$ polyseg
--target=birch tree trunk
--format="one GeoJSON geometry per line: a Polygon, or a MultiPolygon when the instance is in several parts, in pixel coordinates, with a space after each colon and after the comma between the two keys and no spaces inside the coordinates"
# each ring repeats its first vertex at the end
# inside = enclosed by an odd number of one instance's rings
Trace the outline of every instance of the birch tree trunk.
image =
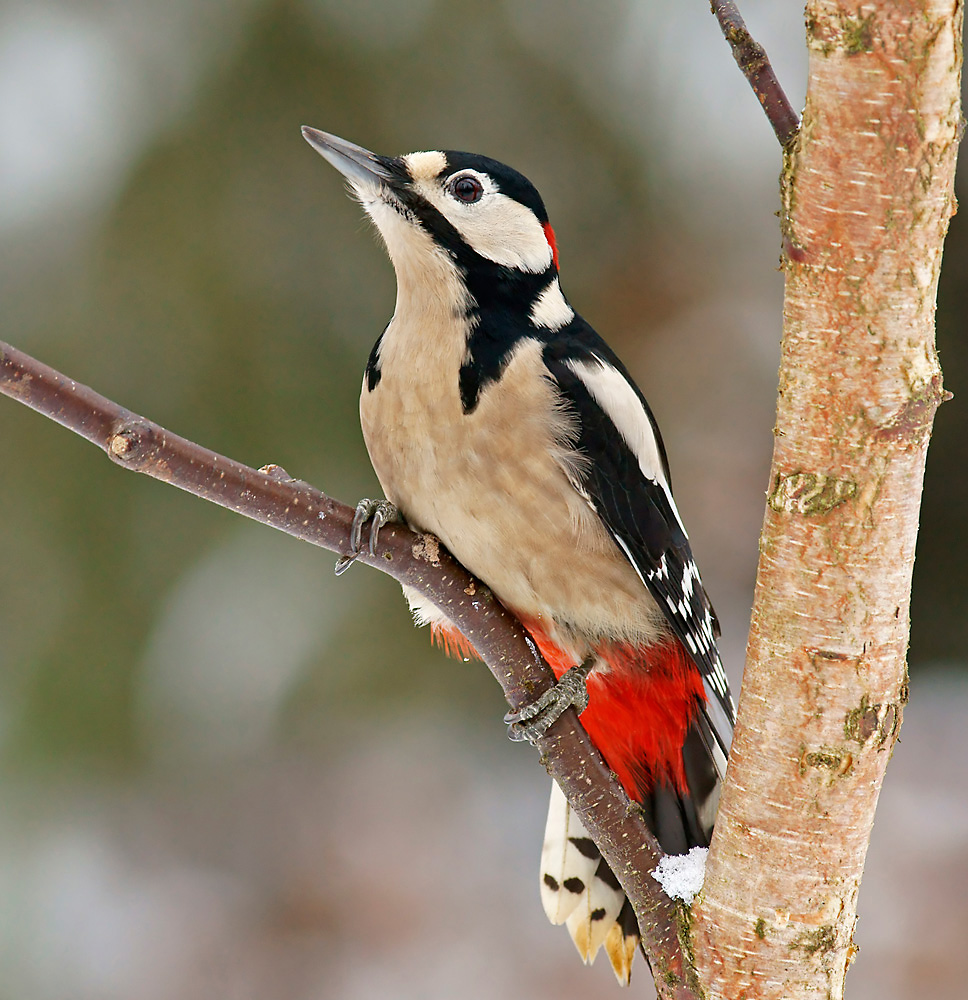
{"type": "Polygon", "coordinates": [[[944,237],[954,208],[953,177],[960,129],[961,1],[951,0],[880,0],[865,3],[810,0],[806,10],[810,78],[802,127],[782,177],[786,290],[776,438],[739,721],[702,895],[694,910],[693,936],[698,973],[711,998],[840,998],[852,954],[858,892],[878,794],[908,695],[906,664],[909,600],[925,456],[934,413],[944,394],[934,343],[935,300],[944,237]]]}

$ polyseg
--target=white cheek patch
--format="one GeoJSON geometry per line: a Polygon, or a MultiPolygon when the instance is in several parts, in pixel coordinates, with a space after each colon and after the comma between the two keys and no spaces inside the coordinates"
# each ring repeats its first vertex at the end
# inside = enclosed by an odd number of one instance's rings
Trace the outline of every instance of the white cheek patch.
{"type": "Polygon", "coordinates": [[[618,370],[596,358],[594,361],[567,361],[566,365],[582,382],[592,397],[613,423],[621,436],[636,457],[642,474],[651,481],[662,485],[672,501],[665,478],[658,446],[648,415],[637,395],[627,380],[618,370]]]}
{"type": "Polygon", "coordinates": [[[574,318],[574,312],[565,299],[560,288],[559,280],[555,278],[540,294],[535,301],[530,312],[530,320],[537,326],[544,327],[552,331],[556,331],[571,322],[574,318]]]}
{"type": "Polygon", "coordinates": [[[414,180],[414,189],[451,223],[466,243],[479,255],[500,265],[532,273],[542,273],[552,264],[552,250],[542,225],[531,210],[498,191],[488,175],[473,173],[485,188],[481,199],[473,204],[462,204],[443,189],[437,175],[429,176],[428,168],[443,160],[441,171],[446,165],[444,155],[435,152],[412,154],[405,158],[414,180]],[[428,159],[439,156],[440,161],[428,159]]]}
{"type": "Polygon", "coordinates": [[[466,206],[449,202],[439,208],[444,216],[452,223],[467,243],[480,255],[500,265],[532,273],[542,273],[552,264],[552,251],[542,226],[531,210],[501,193],[486,194],[480,203],[466,206]]]}

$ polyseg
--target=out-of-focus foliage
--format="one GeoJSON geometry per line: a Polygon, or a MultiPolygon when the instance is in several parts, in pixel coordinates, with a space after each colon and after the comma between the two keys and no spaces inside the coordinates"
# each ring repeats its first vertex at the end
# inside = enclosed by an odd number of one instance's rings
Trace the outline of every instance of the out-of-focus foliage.
{"type": "MultiPolygon", "coordinates": [[[[557,232],[566,294],[623,356],[652,401],[667,438],[681,508],[724,627],[726,659],[738,684],[770,453],[782,288],[776,220],[779,149],[704,3],[396,0],[89,0],[0,0],[0,287],[4,339],[183,435],[256,466],[272,461],[348,502],[377,490],[359,435],[356,404],[363,362],[394,307],[392,269],[334,172],[301,141],[299,124],[310,123],[382,152],[463,147],[496,156],[526,172],[542,191],[557,232]]],[[[0,896],[35,900],[34,955],[0,906],[0,954],[14,955],[11,997],[129,996],[150,968],[194,962],[170,942],[147,962],[116,893],[106,905],[101,882],[162,903],[138,909],[139,928],[191,910],[228,964],[247,939],[235,924],[279,919],[278,939],[335,949],[346,932],[339,910],[353,902],[348,886],[312,881],[343,863],[330,845],[316,857],[305,843],[332,826],[327,803],[364,823],[395,823],[367,804],[373,793],[441,829],[432,844],[466,835],[471,866],[477,828],[499,828],[507,880],[528,879],[540,835],[541,773],[524,751],[501,744],[501,697],[482,667],[444,661],[411,626],[395,584],[361,568],[335,581],[332,558],[169,488],[116,469],[88,445],[15,403],[0,399],[0,770],[18,807],[0,837],[20,875],[0,870],[0,896]],[[440,757],[459,751],[460,732],[491,748],[488,766],[537,790],[504,803],[539,802],[503,813],[498,788],[462,797],[440,757]],[[390,718],[405,742],[393,788],[381,786],[392,754],[361,749],[390,718]],[[143,873],[173,857],[174,882],[143,873]],[[66,938],[77,945],[58,966],[47,959],[66,938]],[[250,815],[278,808],[285,830],[250,815]],[[139,839],[139,823],[169,830],[139,839]],[[284,898],[259,892],[276,878],[284,898]]],[[[968,638],[965,419],[958,402],[941,409],[930,459],[915,592],[911,664],[962,663],[968,638]]],[[[234,996],[321,997],[406,994],[380,985],[380,976],[423,975],[403,936],[362,981],[279,983],[263,968],[234,996]]],[[[956,219],[946,253],[938,336],[950,389],[964,372],[968,245],[956,219]]],[[[749,1],[743,11],[799,103],[804,69],[799,6],[749,1]]],[[[479,966],[499,984],[520,980],[467,942],[427,961],[427,995],[454,996],[447,984],[479,966]]],[[[573,972],[565,935],[545,930],[538,905],[521,917],[543,956],[573,972]]],[[[212,995],[209,980],[172,977],[169,995],[212,995]]],[[[424,892],[442,890],[444,875],[423,857],[424,892]]],[[[387,886],[389,912],[406,911],[409,888],[387,886]]],[[[553,995],[583,995],[585,981],[567,974],[553,995]]],[[[387,843],[371,831],[365,843],[376,853],[387,843]]]]}

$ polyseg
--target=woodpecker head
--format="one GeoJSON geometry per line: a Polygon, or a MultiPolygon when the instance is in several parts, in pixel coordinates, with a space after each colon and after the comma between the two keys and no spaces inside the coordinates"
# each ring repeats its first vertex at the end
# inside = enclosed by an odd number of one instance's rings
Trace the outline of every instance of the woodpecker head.
{"type": "Polygon", "coordinates": [[[384,157],[325,132],[303,126],[302,133],[309,143],[348,180],[350,187],[380,231],[396,271],[401,290],[428,285],[428,276],[457,269],[473,310],[512,309],[525,305],[531,312],[552,286],[558,327],[569,310],[557,285],[557,252],[554,234],[540,195],[524,175],[497,161],[481,155],[451,151],[417,152],[398,157],[384,157]]]}

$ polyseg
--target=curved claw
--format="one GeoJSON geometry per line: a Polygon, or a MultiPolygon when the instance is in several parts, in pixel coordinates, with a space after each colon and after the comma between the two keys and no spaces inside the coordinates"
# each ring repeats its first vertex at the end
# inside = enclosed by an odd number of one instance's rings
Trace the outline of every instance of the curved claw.
{"type": "Polygon", "coordinates": [[[395,506],[389,502],[384,500],[377,503],[372,513],[372,518],[369,535],[369,551],[371,555],[375,555],[375,548],[380,531],[384,525],[399,518],[399,512],[395,506]]]}
{"type": "Polygon", "coordinates": [[[348,556],[343,556],[339,557],[334,567],[334,572],[336,576],[341,576],[357,558],[359,554],[358,552],[348,556]]]}
{"type": "Polygon", "coordinates": [[[532,702],[506,714],[504,720],[508,727],[508,736],[513,741],[535,743],[569,707],[574,707],[580,716],[589,703],[587,679],[597,660],[593,654],[564,673],[557,683],[532,702]]]}
{"type": "Polygon", "coordinates": [[[370,554],[374,555],[380,529],[387,523],[399,519],[400,515],[396,507],[388,501],[364,498],[358,501],[350,531],[350,554],[339,558],[334,569],[336,576],[342,575],[358,557],[361,551],[364,526],[367,521],[372,521],[369,532],[368,545],[370,554]]]}

